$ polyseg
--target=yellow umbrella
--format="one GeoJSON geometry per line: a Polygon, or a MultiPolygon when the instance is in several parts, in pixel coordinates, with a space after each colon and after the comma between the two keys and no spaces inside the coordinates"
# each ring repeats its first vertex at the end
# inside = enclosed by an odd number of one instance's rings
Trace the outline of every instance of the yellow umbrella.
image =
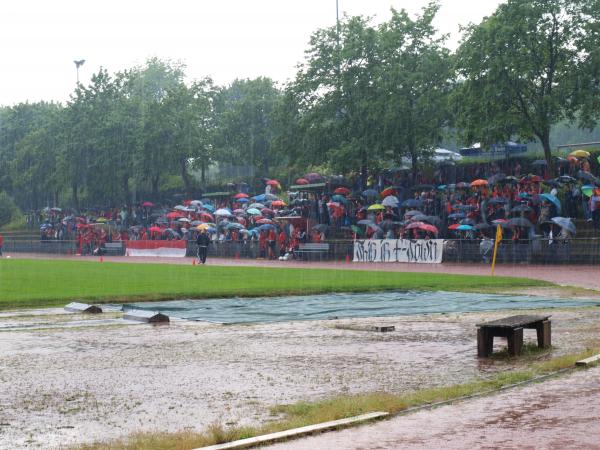
{"type": "Polygon", "coordinates": [[[368,210],[382,210],[386,208],[383,205],[379,204],[374,204],[370,206],[369,205],[368,210]]]}
{"type": "Polygon", "coordinates": [[[579,149],[581,150],[576,150],[570,153],[569,156],[573,156],[577,158],[589,158],[591,154],[589,152],[579,149]]]}
{"type": "Polygon", "coordinates": [[[197,230],[206,230],[211,227],[210,226],[208,223],[204,223],[197,226],[197,230]]]}

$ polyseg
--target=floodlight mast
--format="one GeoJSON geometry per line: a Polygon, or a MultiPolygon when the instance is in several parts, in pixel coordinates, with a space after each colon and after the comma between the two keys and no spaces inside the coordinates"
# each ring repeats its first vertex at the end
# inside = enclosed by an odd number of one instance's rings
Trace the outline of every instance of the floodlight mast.
{"type": "Polygon", "coordinates": [[[77,80],[77,85],[79,85],[79,70],[80,66],[82,66],[85,62],[85,60],[83,59],[79,60],[75,60],[74,62],[76,66],[77,80]]]}

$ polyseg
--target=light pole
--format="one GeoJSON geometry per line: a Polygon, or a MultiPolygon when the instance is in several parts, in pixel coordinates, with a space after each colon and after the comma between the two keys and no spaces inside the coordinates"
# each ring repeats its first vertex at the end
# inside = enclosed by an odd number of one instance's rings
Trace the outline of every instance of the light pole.
{"type": "Polygon", "coordinates": [[[81,60],[75,60],[74,62],[76,66],[77,78],[77,86],[79,83],[79,67],[83,65],[85,62],[85,60],[83,59],[81,60]]]}

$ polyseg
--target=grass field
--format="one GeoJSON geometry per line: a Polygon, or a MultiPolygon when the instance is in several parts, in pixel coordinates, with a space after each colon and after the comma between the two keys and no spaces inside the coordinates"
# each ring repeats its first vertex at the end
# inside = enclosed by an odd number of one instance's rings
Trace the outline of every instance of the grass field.
{"type": "Polygon", "coordinates": [[[472,292],[491,292],[524,287],[549,286],[546,282],[520,278],[472,276],[440,274],[363,271],[345,269],[337,270],[282,268],[206,266],[151,264],[100,263],[96,261],[35,260],[5,260],[0,260],[0,309],[59,306],[70,300],[76,299],[106,302],[184,298],[207,298],[237,296],[249,296],[393,290],[438,290],[472,292]]]}

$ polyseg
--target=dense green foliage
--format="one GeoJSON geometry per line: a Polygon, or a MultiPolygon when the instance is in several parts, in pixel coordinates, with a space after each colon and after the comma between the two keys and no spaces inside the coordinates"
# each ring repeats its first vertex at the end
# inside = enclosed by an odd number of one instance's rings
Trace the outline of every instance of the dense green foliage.
{"type": "Polygon", "coordinates": [[[289,181],[315,168],[331,173],[360,173],[364,180],[370,171],[411,162],[415,176],[436,146],[448,141],[493,143],[510,139],[538,142],[551,165],[551,145],[597,139],[597,132],[583,133],[577,127],[594,130],[600,107],[600,0],[508,0],[491,16],[467,28],[459,48],[453,55],[433,25],[440,6],[434,1],[413,18],[403,10],[392,10],[391,19],[376,25],[367,17],[346,17],[333,27],[317,30],[310,39],[305,59],[293,80],[281,88],[268,78],[237,80],[227,86],[215,86],[209,78],[187,82],[183,64],[151,58],[143,65],[112,74],[100,69],[86,86],[78,84],[67,104],[39,103],[0,107],[0,191],[6,191],[23,210],[47,206],[101,206],[126,204],[143,197],[158,200],[162,193],[197,193],[206,187],[208,170],[216,166],[236,169],[221,173],[251,182],[264,177],[286,176],[289,181]],[[553,133],[558,124],[563,132],[571,126],[571,132],[553,133]]]}
{"type": "Polygon", "coordinates": [[[208,266],[158,264],[102,263],[90,261],[31,260],[5,259],[0,261],[0,308],[57,306],[74,299],[85,299],[109,302],[139,299],[156,300],[171,298],[200,298],[246,296],[264,296],[337,292],[377,291],[398,289],[405,290],[439,290],[481,292],[530,286],[543,286],[549,283],[529,279],[515,278],[437,274],[412,274],[408,273],[343,270],[208,266]]]}

